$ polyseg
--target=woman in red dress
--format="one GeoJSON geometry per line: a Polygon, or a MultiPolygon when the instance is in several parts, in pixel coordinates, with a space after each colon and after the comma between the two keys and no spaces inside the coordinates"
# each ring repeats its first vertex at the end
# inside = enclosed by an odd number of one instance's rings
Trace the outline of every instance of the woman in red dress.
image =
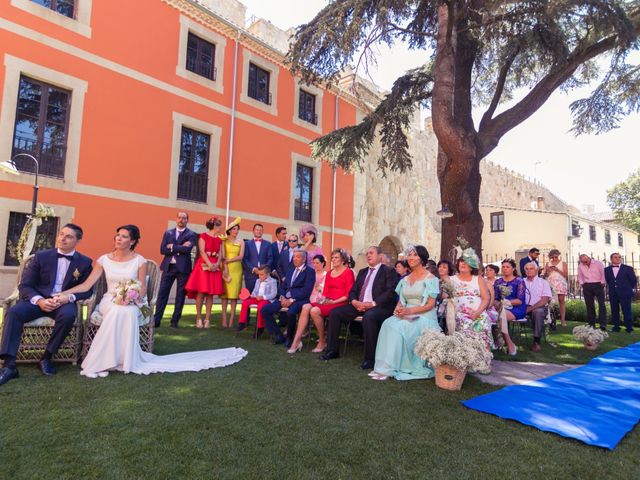
{"type": "Polygon", "coordinates": [[[301,350],[303,345],[301,339],[308,323],[310,315],[318,332],[319,339],[316,347],[311,352],[318,353],[324,351],[326,345],[324,319],[335,308],[347,304],[349,293],[355,281],[354,273],[349,266],[349,254],[343,249],[336,249],[331,252],[331,271],[326,275],[323,290],[315,302],[304,305],[300,314],[295,336],[288,353],[292,354],[301,350]]]}
{"type": "Polygon", "coordinates": [[[186,293],[188,298],[196,298],[196,328],[209,328],[213,296],[216,295],[220,296],[223,292],[222,267],[223,263],[223,245],[219,236],[221,232],[221,220],[213,216],[206,223],[207,232],[202,233],[198,240],[198,250],[199,254],[191,274],[185,286],[186,293]],[[202,320],[202,303],[206,302],[204,326],[202,320]]]}

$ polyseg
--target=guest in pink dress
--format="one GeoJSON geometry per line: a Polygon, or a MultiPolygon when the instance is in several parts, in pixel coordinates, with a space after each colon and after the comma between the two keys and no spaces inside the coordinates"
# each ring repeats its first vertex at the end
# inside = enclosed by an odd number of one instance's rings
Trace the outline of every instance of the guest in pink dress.
{"type": "Polygon", "coordinates": [[[307,265],[313,268],[313,259],[318,255],[323,255],[322,249],[316,244],[318,236],[318,232],[315,226],[310,224],[306,224],[301,227],[300,233],[300,237],[303,243],[302,247],[307,253],[307,265]]]}

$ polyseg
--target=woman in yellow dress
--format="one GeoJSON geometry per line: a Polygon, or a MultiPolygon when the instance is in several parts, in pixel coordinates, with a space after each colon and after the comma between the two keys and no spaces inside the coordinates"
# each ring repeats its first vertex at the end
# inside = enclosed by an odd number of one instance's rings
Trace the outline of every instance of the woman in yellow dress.
{"type": "Polygon", "coordinates": [[[227,239],[224,243],[224,260],[225,264],[224,287],[224,293],[221,300],[222,308],[222,328],[233,328],[237,304],[242,282],[243,271],[242,266],[242,259],[244,255],[244,241],[237,238],[240,226],[240,216],[231,223],[226,228],[227,239]],[[231,309],[230,315],[227,320],[227,307],[230,302],[231,309]]]}

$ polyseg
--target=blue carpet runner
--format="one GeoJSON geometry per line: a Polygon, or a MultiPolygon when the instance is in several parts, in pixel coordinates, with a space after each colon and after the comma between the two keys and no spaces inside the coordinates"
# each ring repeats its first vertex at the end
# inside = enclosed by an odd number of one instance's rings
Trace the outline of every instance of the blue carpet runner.
{"type": "Polygon", "coordinates": [[[613,450],[627,432],[631,430],[640,419],[640,342],[627,347],[614,350],[593,359],[585,365],[550,377],[523,385],[515,385],[462,402],[469,408],[533,426],[539,429],[579,440],[587,444],[613,450]]]}

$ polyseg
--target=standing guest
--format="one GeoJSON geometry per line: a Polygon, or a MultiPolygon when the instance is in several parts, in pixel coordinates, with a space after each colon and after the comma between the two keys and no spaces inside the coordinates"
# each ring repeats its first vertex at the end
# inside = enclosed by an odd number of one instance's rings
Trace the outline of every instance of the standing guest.
{"type": "Polygon", "coordinates": [[[92,290],[74,295],[59,295],[62,291],[83,283],[92,271],[92,259],[77,252],[76,247],[83,237],[83,231],[79,226],[69,223],[62,227],[56,238],[56,248],[37,252],[25,267],[18,289],[20,299],[8,312],[2,327],[2,340],[0,344],[0,357],[4,362],[4,367],[0,369],[0,386],[19,376],[16,364],[16,359],[25,323],[44,316],[54,319],[55,325],[39,363],[39,368],[44,375],[50,376],[56,373],[52,358],[72,329],[77,315],[76,300],[82,300],[91,296],[92,290]]]}
{"type": "Polygon", "coordinates": [[[395,264],[395,269],[400,278],[404,278],[405,276],[409,275],[410,271],[409,265],[408,264],[406,260],[397,260],[395,264]]]}
{"type": "Polygon", "coordinates": [[[275,231],[275,236],[276,240],[271,243],[272,255],[272,263],[271,265],[272,271],[277,271],[277,267],[281,253],[288,248],[287,237],[287,229],[283,226],[278,226],[275,231]]]}
{"type": "Polygon", "coordinates": [[[287,272],[286,277],[280,288],[280,295],[279,299],[263,307],[262,312],[265,322],[267,330],[275,336],[274,344],[284,344],[289,348],[293,339],[296,329],[296,319],[305,304],[309,303],[309,299],[312,292],[316,277],[315,271],[307,266],[306,253],[303,249],[296,249],[293,253],[293,267],[287,272]],[[281,308],[286,308],[287,330],[287,337],[285,338],[276,324],[274,316],[281,308]]]}
{"type": "Polygon", "coordinates": [[[242,262],[244,269],[244,278],[246,287],[249,291],[253,291],[257,277],[257,269],[262,265],[267,265],[271,266],[272,262],[272,251],[270,242],[263,239],[264,225],[257,223],[253,227],[253,239],[246,242],[244,256],[242,262]]]}
{"type": "Polygon", "coordinates": [[[307,224],[302,226],[300,230],[300,237],[304,243],[302,247],[307,253],[307,261],[309,266],[313,266],[312,265],[313,258],[317,255],[323,255],[322,249],[316,244],[318,236],[318,232],[315,226],[307,224]]]}
{"type": "Polygon", "coordinates": [[[323,360],[331,360],[339,357],[338,351],[339,335],[342,323],[347,323],[359,316],[363,317],[362,325],[364,341],[364,360],[361,365],[361,369],[372,369],[375,361],[375,354],[379,331],[384,320],[392,315],[395,303],[395,289],[399,279],[394,269],[381,263],[381,249],[377,246],[371,246],[366,250],[367,267],[360,270],[348,298],[349,304],[333,309],[329,315],[327,333],[327,351],[319,358],[323,360]]]}
{"type": "Polygon", "coordinates": [[[491,321],[486,311],[490,299],[484,279],[478,275],[479,260],[473,249],[468,248],[463,251],[462,256],[456,260],[456,269],[458,273],[450,278],[456,295],[451,300],[455,302],[456,310],[456,331],[462,332],[468,335],[477,336],[482,339],[489,351],[493,345],[491,330],[491,321]]]}
{"type": "Polygon", "coordinates": [[[326,347],[324,320],[334,308],[346,305],[350,291],[355,281],[353,271],[348,267],[349,259],[348,253],[342,249],[332,250],[331,259],[331,271],[325,277],[324,286],[320,299],[317,295],[315,300],[303,306],[295,335],[288,353],[292,354],[302,350],[302,337],[307,328],[309,315],[313,321],[319,336],[318,345],[311,352],[316,353],[323,352],[326,347]]]}
{"type": "Polygon", "coordinates": [[[222,311],[222,328],[232,328],[234,324],[234,318],[236,311],[238,298],[242,283],[243,272],[242,261],[244,257],[245,247],[245,242],[238,238],[240,226],[241,218],[238,217],[226,227],[226,233],[227,237],[224,243],[224,258],[225,264],[224,293],[221,301],[222,311]],[[227,315],[227,308],[230,303],[231,308],[229,317],[227,315]]]}
{"type": "Polygon", "coordinates": [[[181,317],[186,295],[185,286],[192,270],[191,252],[197,241],[196,233],[187,228],[189,217],[187,212],[178,212],[176,222],[176,227],[165,232],[160,246],[160,252],[164,257],[160,265],[162,274],[154,318],[155,326],[159,327],[166,307],[172,286],[176,281],[175,302],[174,311],[170,322],[171,327],[178,328],[178,323],[181,317]]]}
{"type": "Polygon", "coordinates": [[[539,249],[534,247],[529,250],[528,255],[520,260],[519,265],[519,272],[521,277],[525,276],[524,270],[524,266],[528,263],[533,262],[539,267],[539,263],[538,258],[540,253],[539,249]]]}
{"type": "Polygon", "coordinates": [[[443,291],[443,286],[446,282],[450,282],[450,278],[456,273],[453,264],[447,260],[440,260],[436,266],[436,275],[439,280],[439,285],[440,291],[436,301],[436,307],[437,317],[442,330],[448,333],[448,329],[446,323],[446,316],[447,304],[449,300],[447,294],[443,291]]]}
{"type": "Polygon", "coordinates": [[[422,245],[410,246],[405,257],[411,269],[410,275],[399,281],[395,292],[399,295],[399,300],[394,310],[394,315],[383,322],[377,342],[374,370],[369,375],[375,380],[385,380],[390,377],[400,380],[426,379],[434,376],[434,370],[425,363],[414,351],[417,338],[426,330],[440,331],[435,310],[436,298],[439,292],[439,280],[427,270],[426,266],[429,256],[427,249],[422,245]]]}
{"type": "Polygon", "coordinates": [[[578,276],[578,280],[582,288],[587,311],[587,316],[588,324],[595,328],[596,321],[595,314],[595,298],[598,302],[598,320],[601,330],[606,330],[607,319],[606,317],[605,294],[605,283],[604,266],[601,262],[585,254],[579,255],[578,276]]]}
{"type": "Polygon", "coordinates": [[[622,259],[620,253],[614,253],[610,255],[611,265],[605,268],[605,277],[608,287],[612,318],[614,332],[620,332],[620,308],[622,309],[626,331],[629,333],[633,332],[631,304],[633,296],[633,291],[637,284],[637,278],[632,267],[622,264],[622,259]]]}
{"type": "MultiPolygon", "coordinates": [[[[512,321],[525,318],[526,310],[525,285],[523,280],[516,276],[516,265],[514,259],[504,259],[501,264],[502,276],[494,282],[495,306],[499,312],[502,308],[502,302],[503,298],[510,302],[512,309],[506,311],[506,321],[512,321]],[[505,293],[503,296],[503,289],[505,293]]],[[[517,355],[517,348],[510,337],[507,322],[502,322],[500,326],[502,335],[508,350],[509,355],[513,356],[517,355]]]]}
{"type": "Polygon", "coordinates": [[[278,277],[280,282],[284,282],[286,276],[286,272],[292,267],[293,253],[296,248],[298,248],[298,236],[294,234],[290,234],[287,239],[287,248],[282,251],[279,258],[276,269],[278,277]]]}
{"type": "Polygon", "coordinates": [[[526,299],[526,311],[530,318],[533,328],[533,342],[530,350],[538,353],[541,349],[541,339],[544,334],[544,324],[548,314],[548,305],[552,296],[549,282],[538,276],[538,266],[533,262],[525,265],[525,275],[526,299]]]}
{"type": "Polygon", "coordinates": [[[196,298],[196,328],[209,328],[212,304],[214,295],[219,296],[223,295],[223,288],[222,269],[224,265],[224,257],[222,240],[220,238],[222,221],[215,216],[206,221],[207,232],[202,233],[198,240],[198,248],[199,256],[195,263],[194,268],[185,286],[187,298],[196,298]],[[203,325],[202,316],[202,302],[206,303],[205,319],[203,325]]]}
{"type": "Polygon", "coordinates": [[[245,329],[248,323],[249,306],[253,305],[257,305],[257,325],[256,338],[260,337],[264,330],[265,324],[262,314],[262,308],[272,302],[276,297],[278,293],[277,280],[270,276],[271,268],[267,265],[262,265],[258,270],[258,279],[255,285],[254,289],[249,298],[243,300],[239,319],[237,331],[241,331],[245,329]]]}
{"type": "Polygon", "coordinates": [[[381,263],[386,266],[391,266],[391,261],[390,257],[386,253],[382,253],[381,256],[381,263]]]}
{"type": "Polygon", "coordinates": [[[565,297],[568,292],[568,270],[567,265],[560,257],[560,251],[556,249],[552,249],[549,253],[549,260],[546,264],[544,270],[546,279],[547,279],[557,296],[560,310],[561,326],[566,326],[566,310],[565,297]]]}

